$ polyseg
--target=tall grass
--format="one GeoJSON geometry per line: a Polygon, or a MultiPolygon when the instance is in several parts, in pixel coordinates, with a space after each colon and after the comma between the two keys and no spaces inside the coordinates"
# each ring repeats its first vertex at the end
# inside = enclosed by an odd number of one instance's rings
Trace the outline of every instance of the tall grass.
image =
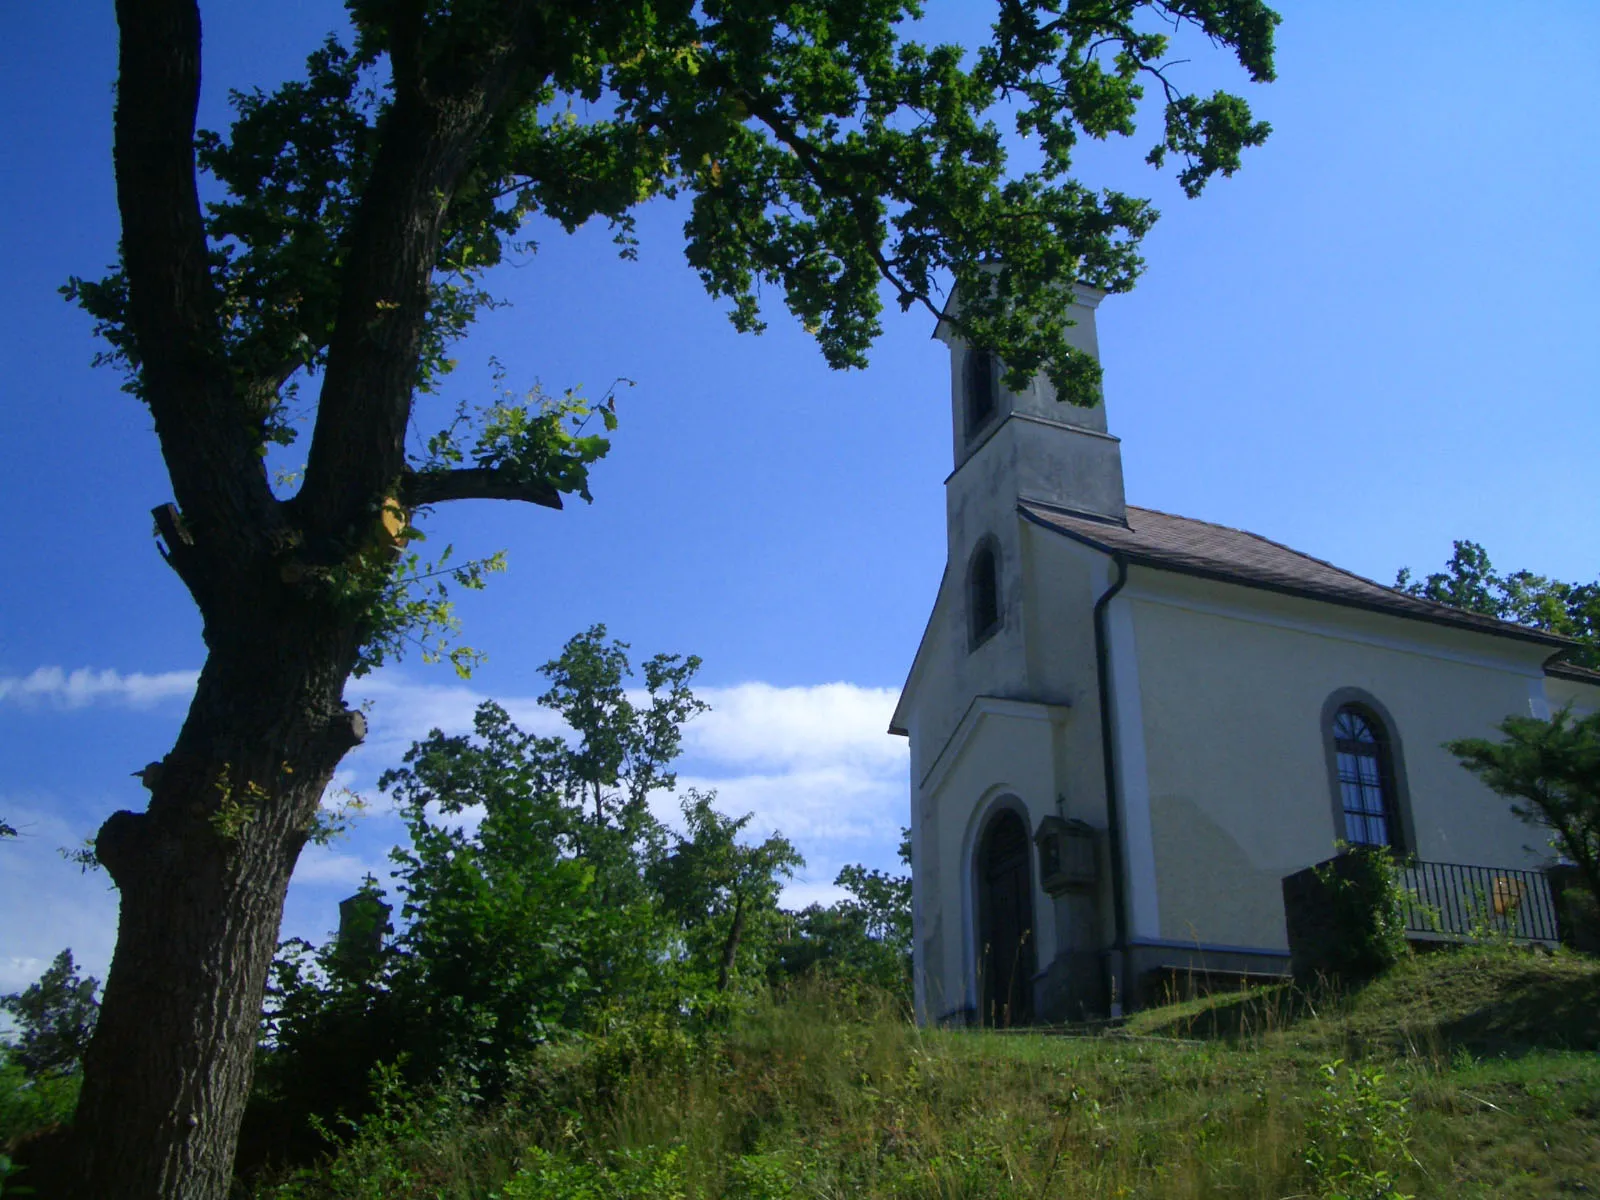
{"type": "Polygon", "coordinates": [[[624,1027],[591,1045],[554,1048],[527,1065],[513,1103],[491,1114],[475,1113],[452,1099],[388,1096],[373,1124],[348,1133],[344,1151],[304,1178],[261,1183],[257,1197],[427,1197],[557,1200],[644,1197],[768,1200],[857,1197],[1024,1200],[1118,1197],[1225,1198],[1569,1195],[1600,1186],[1600,1015],[1600,966],[1489,949],[1412,963],[1354,997],[1309,997],[1273,988],[1180,1004],[1143,1014],[1118,1032],[1073,1036],[917,1029],[896,1008],[820,986],[756,1004],[717,1034],[693,1038],[668,1026],[624,1027]]]}

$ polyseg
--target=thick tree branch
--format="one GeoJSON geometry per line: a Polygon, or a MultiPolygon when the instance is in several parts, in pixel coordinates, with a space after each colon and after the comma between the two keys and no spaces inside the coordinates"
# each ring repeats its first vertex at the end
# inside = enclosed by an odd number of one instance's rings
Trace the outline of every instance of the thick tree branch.
{"type": "MultiPolygon", "coordinates": [[[[275,523],[275,505],[223,353],[217,290],[209,268],[205,231],[196,185],[194,131],[200,81],[201,20],[194,0],[118,0],[120,43],[118,93],[114,125],[114,160],[128,296],[127,320],[139,364],[142,396],[150,408],[178,501],[194,539],[196,561],[235,579],[247,572],[248,540],[240,542],[240,531],[262,532],[275,523]]],[[[204,611],[210,598],[204,591],[221,581],[208,570],[183,575],[204,611]]]]}
{"type": "Polygon", "coordinates": [[[352,229],[337,319],[330,343],[304,485],[294,503],[309,531],[335,539],[357,537],[387,485],[403,468],[405,430],[415,387],[429,294],[449,204],[478,143],[499,112],[533,86],[526,12],[508,21],[521,34],[479,56],[461,55],[444,70],[446,78],[426,78],[428,64],[397,63],[397,97],[383,124],[382,141],[352,229]],[[460,64],[471,62],[476,70],[467,78],[460,64]]]}
{"type": "Polygon", "coordinates": [[[560,495],[547,481],[528,480],[510,472],[493,468],[462,468],[446,471],[408,472],[401,476],[399,502],[408,509],[450,501],[468,499],[486,499],[522,501],[556,509],[563,507],[560,495]]]}

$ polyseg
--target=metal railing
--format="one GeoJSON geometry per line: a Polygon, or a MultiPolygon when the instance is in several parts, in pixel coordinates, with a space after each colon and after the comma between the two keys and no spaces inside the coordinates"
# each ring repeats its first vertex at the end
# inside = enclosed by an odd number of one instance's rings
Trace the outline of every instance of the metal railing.
{"type": "Polygon", "coordinates": [[[1450,863],[1414,861],[1400,869],[1397,879],[1407,895],[1402,905],[1407,936],[1423,940],[1462,940],[1476,938],[1506,938],[1516,941],[1555,944],[1559,939],[1557,912],[1546,876],[1539,870],[1485,867],[1450,863]]]}

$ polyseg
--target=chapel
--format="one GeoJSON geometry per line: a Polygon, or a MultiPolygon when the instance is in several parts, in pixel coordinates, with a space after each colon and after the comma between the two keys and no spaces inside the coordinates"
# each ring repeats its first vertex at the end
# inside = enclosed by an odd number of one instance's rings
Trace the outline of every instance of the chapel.
{"type": "MultiPolygon", "coordinates": [[[[1109,431],[1104,403],[1088,409],[1058,402],[1043,376],[1017,394],[1003,387],[1001,366],[942,320],[935,334],[950,350],[953,470],[946,480],[947,566],[889,730],[910,740],[915,1006],[922,1022],[1018,1024],[1119,1014],[1152,998],[1158,981],[1186,973],[1235,979],[1281,976],[1289,962],[1282,879],[1335,854],[1337,843],[1386,845],[1411,861],[1527,870],[1549,861],[1549,847],[1442,747],[1449,738],[1490,735],[1505,716],[1600,709],[1600,674],[1560,663],[1569,640],[1406,595],[1254,534],[1126,503],[1119,440],[1109,431]]],[[[1104,292],[1077,287],[1068,340],[1098,359],[1095,317],[1104,292]]]]}

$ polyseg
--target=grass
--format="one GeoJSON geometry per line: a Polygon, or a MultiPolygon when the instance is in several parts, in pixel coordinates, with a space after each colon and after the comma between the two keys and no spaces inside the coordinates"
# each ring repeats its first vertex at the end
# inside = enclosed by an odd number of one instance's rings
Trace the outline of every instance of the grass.
{"type": "Polygon", "coordinates": [[[297,1178],[260,1182],[255,1197],[431,1197],[542,1200],[883,1197],[928,1200],[1104,1197],[1207,1198],[1563,1197],[1600,1193],[1600,962],[1482,946],[1412,959],[1354,996],[1308,996],[1272,987],[1140,1012],[1116,1031],[1080,1036],[918,1030],[890,1010],[866,1011],[825,990],[760,1007],[716,1039],[696,1044],[667,1029],[632,1030],[591,1047],[554,1050],[530,1067],[516,1104],[478,1117],[443,1097],[429,1104],[393,1102],[329,1161],[297,1178]]]}

